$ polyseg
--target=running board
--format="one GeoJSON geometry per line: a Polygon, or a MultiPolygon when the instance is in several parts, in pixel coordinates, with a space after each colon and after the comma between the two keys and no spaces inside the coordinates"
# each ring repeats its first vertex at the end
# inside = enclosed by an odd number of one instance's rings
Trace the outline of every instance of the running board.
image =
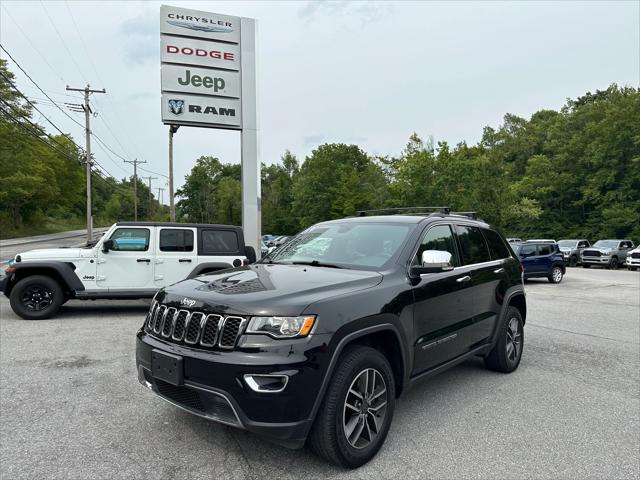
{"type": "Polygon", "coordinates": [[[409,388],[413,387],[416,383],[436,375],[445,371],[460,363],[461,363],[474,356],[481,355],[489,352],[492,346],[491,344],[484,344],[484,345],[477,347],[472,350],[453,359],[436,367],[418,374],[411,378],[409,382],[409,388]]]}

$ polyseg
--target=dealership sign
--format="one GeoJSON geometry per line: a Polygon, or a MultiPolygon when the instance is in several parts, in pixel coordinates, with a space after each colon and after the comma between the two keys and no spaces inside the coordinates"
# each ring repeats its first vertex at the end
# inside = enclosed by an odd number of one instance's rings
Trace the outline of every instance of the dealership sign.
{"type": "MultiPolygon", "coordinates": [[[[232,129],[243,128],[242,102],[246,94],[255,102],[255,82],[251,92],[243,91],[242,72],[243,68],[242,25],[247,19],[162,5],[161,10],[161,110],[163,123],[173,125],[185,125],[232,129]]],[[[254,52],[250,51],[248,57],[253,60],[254,52]]],[[[254,66],[249,62],[249,68],[253,70],[254,66]]],[[[255,71],[249,73],[255,79],[255,71]]]]}

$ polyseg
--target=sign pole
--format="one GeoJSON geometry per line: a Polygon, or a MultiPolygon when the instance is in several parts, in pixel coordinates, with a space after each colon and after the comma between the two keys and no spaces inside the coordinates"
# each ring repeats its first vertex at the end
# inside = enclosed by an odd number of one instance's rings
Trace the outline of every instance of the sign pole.
{"type": "Polygon", "coordinates": [[[173,137],[174,133],[178,131],[179,126],[175,125],[170,125],[169,128],[169,197],[170,203],[169,207],[170,215],[170,221],[175,223],[176,219],[174,197],[173,165],[173,137]]]}
{"type": "Polygon", "coordinates": [[[258,255],[260,254],[259,239],[261,232],[261,187],[258,138],[256,76],[256,44],[255,19],[241,18],[241,74],[242,98],[241,103],[243,126],[241,133],[242,197],[242,225],[244,233],[245,243],[253,247],[258,255]]]}

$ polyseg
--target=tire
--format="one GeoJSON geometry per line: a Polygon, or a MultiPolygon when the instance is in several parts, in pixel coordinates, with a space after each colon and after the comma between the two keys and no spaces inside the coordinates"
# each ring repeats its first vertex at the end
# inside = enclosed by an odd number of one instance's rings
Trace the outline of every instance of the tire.
{"type": "Polygon", "coordinates": [[[552,283],[557,284],[561,282],[563,278],[563,275],[562,268],[558,266],[554,266],[549,276],[547,277],[549,282],[552,283]]]}
{"type": "Polygon", "coordinates": [[[572,255],[569,260],[569,266],[572,267],[576,267],[578,263],[578,259],[576,255],[572,255]]]}
{"type": "Polygon", "coordinates": [[[391,424],[395,403],[395,387],[394,376],[388,361],[382,353],[370,347],[354,346],[341,354],[308,438],[309,445],[315,453],[329,462],[345,468],[356,468],[366,463],[374,457],[384,442],[391,424]],[[364,401],[359,405],[358,397],[350,392],[362,390],[363,384],[367,378],[374,389],[370,393],[369,403],[364,401]],[[348,430],[352,431],[351,436],[347,437],[348,430]],[[377,425],[377,433],[373,432],[377,425]],[[371,381],[375,376],[376,382],[371,381]],[[382,381],[384,389],[380,387],[382,381]]]}
{"type": "Polygon", "coordinates": [[[585,268],[589,268],[592,266],[588,264],[583,264],[582,267],[585,268]]]}
{"type": "Polygon", "coordinates": [[[617,257],[612,257],[609,263],[608,268],[612,270],[617,270],[619,266],[619,262],[617,257]]]}
{"type": "Polygon", "coordinates": [[[17,315],[26,320],[39,320],[52,317],[58,310],[64,301],[65,295],[63,290],[58,282],[49,276],[43,275],[32,275],[24,278],[17,282],[11,291],[10,296],[10,304],[12,309],[17,315]]]}
{"type": "Polygon", "coordinates": [[[636,267],[629,266],[628,269],[628,270],[633,271],[637,270],[636,269],[636,267]]]}
{"type": "Polygon", "coordinates": [[[504,373],[510,373],[517,369],[521,360],[524,343],[524,336],[522,316],[519,310],[513,306],[509,306],[498,330],[498,338],[492,350],[484,359],[485,367],[492,370],[504,373]],[[518,341],[517,346],[510,340],[515,337],[518,341]],[[517,336],[514,336],[514,327],[516,331],[517,336]],[[509,342],[513,349],[509,349],[509,342]]]}

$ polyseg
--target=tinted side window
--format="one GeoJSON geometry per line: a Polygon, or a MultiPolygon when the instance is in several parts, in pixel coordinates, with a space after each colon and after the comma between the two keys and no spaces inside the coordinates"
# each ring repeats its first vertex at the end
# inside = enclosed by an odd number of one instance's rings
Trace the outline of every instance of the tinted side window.
{"type": "Polygon", "coordinates": [[[114,241],[112,250],[117,251],[147,251],[149,247],[149,243],[150,233],[149,229],[143,228],[117,228],[110,238],[114,241]]]}
{"type": "Polygon", "coordinates": [[[421,263],[422,253],[427,250],[436,250],[449,252],[452,256],[451,265],[455,267],[460,266],[460,262],[458,256],[452,231],[450,225],[438,225],[430,228],[426,233],[418,249],[416,257],[414,259],[414,265],[420,265],[421,263]]]}
{"type": "Polygon", "coordinates": [[[578,243],[578,248],[584,248],[588,246],[588,243],[583,241],[578,243]]]}
{"type": "Polygon", "coordinates": [[[536,245],[523,245],[520,250],[519,254],[524,257],[525,256],[529,256],[536,255],[536,245]]]}
{"type": "Polygon", "coordinates": [[[160,232],[160,236],[159,247],[161,251],[174,252],[192,252],[194,245],[194,236],[192,230],[178,229],[162,229],[160,232]]]}
{"type": "Polygon", "coordinates": [[[462,257],[465,264],[472,264],[486,262],[491,260],[490,254],[481,231],[479,227],[474,227],[457,225],[456,228],[462,251],[462,257]]]}
{"type": "Polygon", "coordinates": [[[492,230],[486,229],[481,229],[484,235],[490,250],[491,257],[493,260],[506,258],[510,257],[510,253],[503,240],[500,235],[496,232],[492,230]]]}
{"type": "Polygon", "coordinates": [[[542,245],[538,245],[538,255],[549,255],[555,251],[555,249],[553,245],[547,244],[540,244],[542,245]]]}
{"type": "Polygon", "coordinates": [[[202,231],[202,248],[201,255],[224,254],[235,254],[239,253],[238,237],[235,231],[227,230],[218,230],[206,229],[202,231]]]}

